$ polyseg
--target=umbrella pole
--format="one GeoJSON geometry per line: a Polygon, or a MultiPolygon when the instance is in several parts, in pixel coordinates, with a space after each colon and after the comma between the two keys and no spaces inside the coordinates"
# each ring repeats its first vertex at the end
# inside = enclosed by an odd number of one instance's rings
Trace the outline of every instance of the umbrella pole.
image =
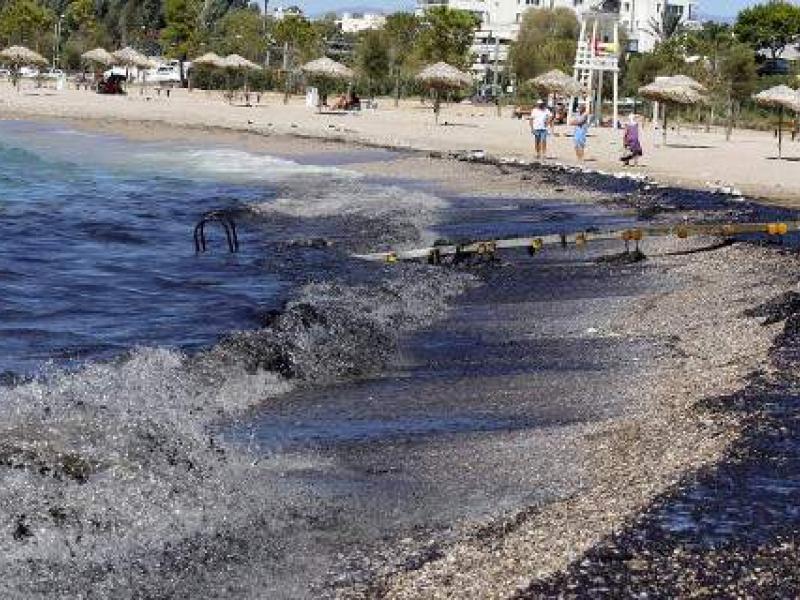
{"type": "Polygon", "coordinates": [[[668,117],[668,113],[667,104],[663,102],[663,108],[662,106],[663,114],[663,127],[662,131],[663,141],[663,145],[666,146],[667,144],[667,135],[668,117]]]}
{"type": "Polygon", "coordinates": [[[782,136],[783,110],[782,105],[779,109],[778,137],[778,158],[781,159],[782,157],[782,136]]]}

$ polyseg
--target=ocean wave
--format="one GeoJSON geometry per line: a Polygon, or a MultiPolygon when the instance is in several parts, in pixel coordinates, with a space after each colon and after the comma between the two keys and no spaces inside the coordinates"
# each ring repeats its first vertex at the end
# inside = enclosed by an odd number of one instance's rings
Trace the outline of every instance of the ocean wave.
{"type": "Polygon", "coordinates": [[[352,246],[376,248],[391,245],[401,247],[410,244],[418,245],[433,242],[438,236],[430,230],[438,223],[440,212],[450,206],[446,200],[427,193],[405,189],[398,186],[377,185],[367,181],[353,180],[339,181],[335,186],[324,180],[307,180],[301,190],[294,186],[283,189],[279,186],[274,197],[266,201],[251,204],[249,208],[255,214],[266,219],[273,215],[307,219],[333,218],[353,221],[352,225],[338,228],[344,235],[361,237],[350,241],[352,246]]]}
{"type": "Polygon", "coordinates": [[[443,316],[449,299],[470,285],[470,277],[451,271],[403,264],[373,285],[309,284],[259,331],[233,334],[210,350],[192,357],[169,349],[138,348],[116,362],[91,364],[74,374],[55,370],[37,380],[0,390],[0,524],[0,568],[4,574],[0,587],[3,597],[54,597],[74,595],[92,587],[98,597],[116,597],[132,589],[153,589],[168,598],[170,589],[184,589],[212,576],[215,566],[240,561],[264,561],[274,548],[260,545],[271,530],[283,526],[271,499],[278,484],[287,493],[280,474],[297,466],[260,460],[237,444],[215,437],[213,423],[234,419],[241,412],[302,385],[316,385],[362,377],[383,367],[401,336],[443,316]]]}
{"type": "Polygon", "coordinates": [[[362,177],[355,172],[335,167],[304,164],[270,155],[250,152],[229,148],[219,147],[217,148],[186,148],[179,151],[171,150],[155,150],[139,152],[128,158],[128,167],[135,166],[192,178],[211,178],[216,181],[233,181],[237,183],[249,183],[272,182],[296,176],[312,177],[316,176],[346,180],[362,177]]]}

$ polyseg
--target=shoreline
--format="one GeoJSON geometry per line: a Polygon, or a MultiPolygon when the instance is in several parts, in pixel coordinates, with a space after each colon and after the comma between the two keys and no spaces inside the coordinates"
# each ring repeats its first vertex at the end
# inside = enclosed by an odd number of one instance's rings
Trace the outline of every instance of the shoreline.
{"type": "Polygon", "coordinates": [[[196,91],[191,94],[174,94],[172,100],[139,97],[105,98],[73,91],[41,95],[17,94],[0,87],[0,119],[63,121],[88,124],[96,129],[125,128],[133,138],[142,139],[133,130],[144,127],[151,129],[150,136],[169,135],[152,133],[153,128],[180,128],[200,134],[250,135],[266,139],[287,138],[300,142],[335,144],[448,158],[467,154],[479,147],[480,154],[493,161],[567,169],[616,178],[647,179],[651,184],[662,187],[676,187],[703,192],[723,192],[738,196],[743,195],[766,204],[793,207],[800,196],[800,178],[788,177],[790,164],[763,157],[772,150],[767,133],[739,130],[735,145],[720,146],[717,138],[689,127],[670,134],[674,139],[670,146],[660,149],[651,146],[650,133],[645,134],[647,163],[637,168],[624,169],[612,158],[617,152],[617,131],[594,129],[589,142],[596,156],[581,165],[571,155],[571,140],[564,132],[553,143],[553,157],[541,162],[531,160],[530,142],[513,119],[493,116],[484,108],[459,105],[451,106],[445,116],[454,119],[453,127],[433,128],[426,118],[427,112],[413,102],[405,101],[399,109],[387,108],[375,114],[338,116],[315,115],[294,99],[286,107],[272,94],[264,95],[264,104],[248,108],[220,104],[210,92],[196,91]]]}

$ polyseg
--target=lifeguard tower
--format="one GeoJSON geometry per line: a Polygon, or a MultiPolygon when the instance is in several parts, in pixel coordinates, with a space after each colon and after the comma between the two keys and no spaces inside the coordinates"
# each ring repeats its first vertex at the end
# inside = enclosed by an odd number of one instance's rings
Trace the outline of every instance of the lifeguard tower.
{"type": "Polygon", "coordinates": [[[581,18],[581,27],[574,70],[574,77],[586,91],[587,103],[598,124],[602,124],[603,90],[606,72],[611,74],[613,93],[613,107],[612,126],[616,127],[619,121],[619,80],[620,72],[619,61],[620,53],[619,18],[617,14],[593,11],[584,13],[581,18]]]}

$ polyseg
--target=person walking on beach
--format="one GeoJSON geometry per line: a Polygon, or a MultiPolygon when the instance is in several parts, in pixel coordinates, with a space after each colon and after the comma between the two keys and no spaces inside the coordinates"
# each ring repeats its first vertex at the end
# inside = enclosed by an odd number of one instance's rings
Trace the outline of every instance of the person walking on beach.
{"type": "Polygon", "coordinates": [[[534,108],[531,112],[530,120],[531,124],[531,129],[535,142],[536,159],[540,160],[545,158],[547,149],[548,126],[552,120],[552,112],[547,108],[544,100],[539,100],[534,108]]]}
{"type": "Polygon", "coordinates": [[[625,126],[623,139],[624,153],[621,159],[626,166],[630,166],[632,160],[635,166],[638,166],[638,160],[643,155],[643,151],[640,140],[639,133],[639,125],[635,114],[633,113],[629,116],[629,121],[625,126]]]}
{"type": "Polygon", "coordinates": [[[590,125],[590,115],[586,106],[582,106],[579,111],[579,114],[573,119],[571,123],[575,128],[573,137],[576,156],[579,161],[584,161],[585,157],[585,150],[588,136],[588,132],[590,125]]]}

